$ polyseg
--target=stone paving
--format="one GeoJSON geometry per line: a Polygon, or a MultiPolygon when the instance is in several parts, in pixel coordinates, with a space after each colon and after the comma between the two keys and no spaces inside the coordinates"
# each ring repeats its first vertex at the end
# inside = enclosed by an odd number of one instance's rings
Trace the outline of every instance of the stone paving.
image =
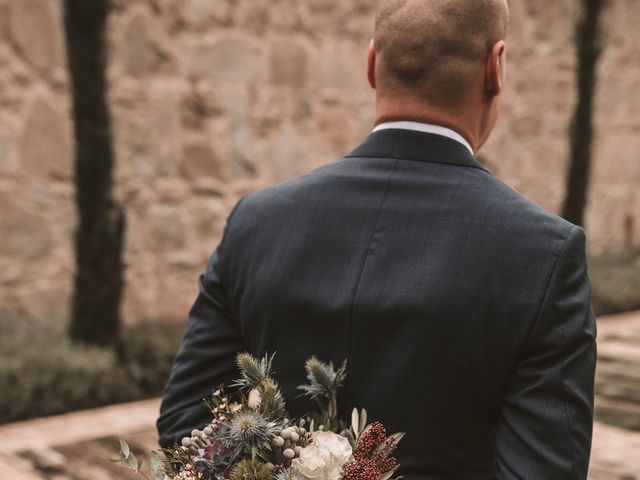
{"type": "Polygon", "coordinates": [[[597,418],[608,423],[629,429],[640,430],[640,313],[634,313],[609,317],[599,323],[598,336],[598,367],[596,389],[597,394],[596,411],[597,418]]]}
{"type": "MultiPolygon", "coordinates": [[[[118,450],[118,437],[126,440],[136,454],[142,455],[157,448],[157,439],[154,425],[160,401],[154,400],[114,406],[88,411],[0,426],[0,438],[4,439],[0,458],[0,477],[13,480],[108,480],[140,478],[110,462],[118,450]]],[[[607,318],[600,321],[598,334],[599,358],[596,407],[597,419],[595,426],[589,480],[640,480],[640,356],[640,312],[607,318]]]]}

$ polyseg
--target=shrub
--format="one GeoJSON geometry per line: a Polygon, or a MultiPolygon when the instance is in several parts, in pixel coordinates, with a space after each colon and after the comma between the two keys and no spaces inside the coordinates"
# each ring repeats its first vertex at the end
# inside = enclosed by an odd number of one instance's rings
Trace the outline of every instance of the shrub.
{"type": "Polygon", "coordinates": [[[0,392],[0,424],[13,421],[153,397],[160,395],[168,378],[174,357],[179,347],[185,325],[153,323],[149,322],[126,327],[123,332],[121,346],[116,350],[74,345],[68,340],[63,328],[31,321],[19,320],[0,317],[0,392]]]}

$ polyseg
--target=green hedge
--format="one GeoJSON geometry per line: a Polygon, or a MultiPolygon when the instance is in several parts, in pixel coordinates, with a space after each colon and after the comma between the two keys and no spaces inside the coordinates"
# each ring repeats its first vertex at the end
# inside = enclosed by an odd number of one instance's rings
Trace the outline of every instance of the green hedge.
{"type": "Polygon", "coordinates": [[[10,319],[0,317],[0,393],[0,424],[36,417],[148,398],[160,395],[167,380],[184,331],[184,325],[175,324],[145,323],[124,328],[122,345],[116,351],[74,345],[67,339],[63,328],[22,320],[10,319]]]}

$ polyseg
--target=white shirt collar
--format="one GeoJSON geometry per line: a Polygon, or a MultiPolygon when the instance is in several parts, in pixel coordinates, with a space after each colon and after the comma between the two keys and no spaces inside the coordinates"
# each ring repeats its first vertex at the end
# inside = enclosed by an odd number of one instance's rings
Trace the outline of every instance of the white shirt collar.
{"type": "Polygon", "coordinates": [[[467,140],[463,136],[449,128],[437,125],[412,121],[395,121],[391,122],[385,122],[378,125],[373,129],[373,132],[388,129],[400,129],[417,131],[444,136],[456,141],[463,145],[474,155],[473,149],[467,140]]]}

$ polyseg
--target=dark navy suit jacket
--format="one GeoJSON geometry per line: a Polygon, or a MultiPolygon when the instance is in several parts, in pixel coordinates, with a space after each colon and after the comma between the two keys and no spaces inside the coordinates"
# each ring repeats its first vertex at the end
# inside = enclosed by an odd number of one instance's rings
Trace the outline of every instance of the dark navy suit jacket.
{"type": "Polygon", "coordinates": [[[407,431],[397,453],[405,479],[504,479],[565,480],[586,478],[592,433],[596,325],[591,306],[583,230],[535,206],[491,175],[462,144],[442,136],[403,130],[384,130],[372,134],[348,156],[295,179],[242,197],[229,216],[222,239],[200,279],[200,292],[189,315],[188,328],[164,396],[158,423],[161,444],[167,447],[209,419],[201,400],[215,387],[238,377],[233,357],[244,349],[256,355],[277,352],[273,366],[294,417],[311,408],[295,388],[305,381],[303,362],[312,355],[337,364],[348,358],[348,379],[339,396],[341,414],[347,417],[354,406],[367,408],[370,418],[382,421],[390,432],[407,431]]]}

